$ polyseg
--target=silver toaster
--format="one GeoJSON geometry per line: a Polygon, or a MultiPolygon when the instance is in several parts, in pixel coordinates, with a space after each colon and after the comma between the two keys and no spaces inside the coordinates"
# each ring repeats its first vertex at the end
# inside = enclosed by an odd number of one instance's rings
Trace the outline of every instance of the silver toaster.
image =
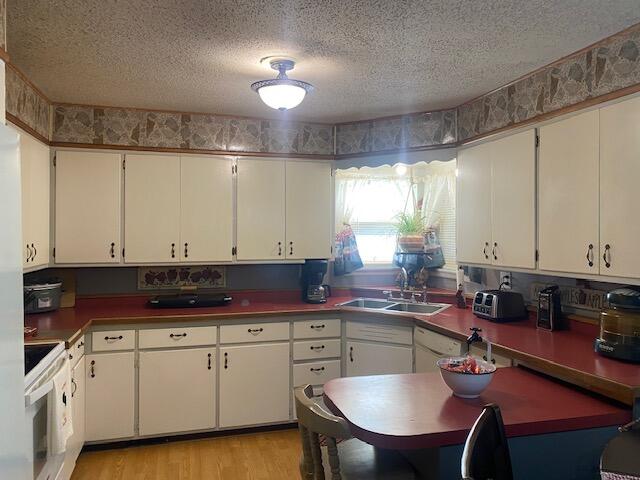
{"type": "Polygon", "coordinates": [[[472,309],[473,313],[478,317],[497,322],[505,322],[523,319],[527,317],[528,313],[525,307],[523,298],[521,294],[513,291],[495,290],[482,290],[475,293],[472,309]]]}

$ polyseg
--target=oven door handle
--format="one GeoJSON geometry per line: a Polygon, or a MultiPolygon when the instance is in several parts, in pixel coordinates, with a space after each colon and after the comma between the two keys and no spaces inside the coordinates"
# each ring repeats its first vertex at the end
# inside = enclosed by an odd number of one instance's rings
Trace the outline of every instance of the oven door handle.
{"type": "Polygon", "coordinates": [[[48,394],[53,390],[54,383],[53,380],[58,373],[60,371],[65,368],[68,361],[65,356],[62,361],[61,361],[58,370],[57,368],[53,374],[47,374],[48,379],[45,383],[25,393],[25,407],[29,407],[33,405],[42,398],[48,394]]]}

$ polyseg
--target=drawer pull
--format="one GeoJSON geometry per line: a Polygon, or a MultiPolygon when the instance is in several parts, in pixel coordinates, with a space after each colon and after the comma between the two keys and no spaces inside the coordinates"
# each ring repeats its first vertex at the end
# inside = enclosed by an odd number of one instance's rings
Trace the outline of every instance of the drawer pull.
{"type": "Polygon", "coordinates": [[[353,345],[352,347],[351,345],[349,355],[351,363],[352,362],[354,362],[353,353],[353,345]]]}
{"type": "Polygon", "coordinates": [[[77,346],[77,348],[80,348],[84,346],[84,341],[81,341],[77,346]]]}
{"type": "Polygon", "coordinates": [[[208,370],[211,370],[212,366],[211,365],[211,360],[212,354],[210,353],[208,353],[208,361],[207,366],[208,370]]]}
{"type": "Polygon", "coordinates": [[[325,370],[325,367],[315,368],[312,367],[311,369],[310,367],[310,371],[313,372],[320,372],[325,370]]]}
{"type": "Polygon", "coordinates": [[[118,340],[122,340],[123,338],[123,336],[121,335],[117,336],[105,336],[104,339],[106,341],[118,340]]]}
{"type": "Polygon", "coordinates": [[[77,384],[73,378],[71,380],[73,389],[72,390],[71,395],[73,398],[77,390],[77,384]]]}
{"type": "Polygon", "coordinates": [[[169,335],[171,339],[172,338],[177,338],[186,337],[187,335],[186,331],[185,333],[180,334],[176,334],[172,333],[169,335]]]}
{"type": "Polygon", "coordinates": [[[95,364],[95,360],[92,360],[90,363],[90,374],[91,378],[94,378],[95,376],[95,370],[94,368],[95,364]]]}
{"type": "Polygon", "coordinates": [[[319,324],[321,325],[311,325],[310,328],[316,330],[320,330],[325,328],[325,325],[323,324],[319,324]]]}
{"type": "Polygon", "coordinates": [[[115,244],[113,241],[110,245],[110,256],[111,258],[115,258],[115,244]]]}
{"type": "Polygon", "coordinates": [[[70,361],[71,360],[73,359],[73,355],[71,354],[68,355],[70,361]]]}
{"type": "Polygon", "coordinates": [[[224,354],[224,369],[228,369],[228,354],[226,351],[224,354]]]}
{"type": "Polygon", "coordinates": [[[254,335],[258,335],[260,333],[264,330],[263,328],[259,328],[253,329],[249,328],[248,331],[248,333],[250,333],[254,335]]]}
{"type": "Polygon", "coordinates": [[[325,347],[325,345],[315,346],[313,345],[309,348],[313,351],[320,351],[324,349],[325,347]]]}

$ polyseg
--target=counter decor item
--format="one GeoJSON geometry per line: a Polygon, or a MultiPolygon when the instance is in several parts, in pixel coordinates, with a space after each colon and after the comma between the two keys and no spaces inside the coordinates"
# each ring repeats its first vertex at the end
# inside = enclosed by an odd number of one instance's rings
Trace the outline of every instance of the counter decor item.
{"type": "Polygon", "coordinates": [[[559,286],[553,285],[540,291],[538,295],[537,328],[540,328],[552,331],[566,329],[567,325],[566,319],[563,317],[561,309],[561,296],[559,286]]]}
{"type": "Polygon", "coordinates": [[[640,287],[631,286],[613,290],[607,293],[607,307],[603,309],[600,315],[600,335],[595,341],[595,351],[603,355],[627,361],[640,363],[640,287]]]}
{"type": "Polygon", "coordinates": [[[56,310],[60,307],[60,301],[62,293],[62,282],[57,278],[49,278],[30,281],[26,282],[23,288],[24,298],[24,311],[26,314],[46,312],[56,310]]]}
{"type": "Polygon", "coordinates": [[[491,382],[496,369],[495,365],[491,363],[477,358],[471,355],[461,357],[452,357],[440,359],[437,363],[443,380],[456,396],[469,399],[478,397],[488,386],[491,382]]]}
{"type": "Polygon", "coordinates": [[[397,234],[397,242],[399,251],[409,253],[424,252],[425,240],[424,234],[425,230],[424,225],[424,220],[419,212],[411,213],[402,212],[396,216],[397,220],[396,226],[397,234]]]}
{"type": "Polygon", "coordinates": [[[209,288],[222,288],[226,287],[226,270],[224,266],[195,266],[191,267],[138,267],[138,290],[145,290],[174,289],[174,290],[186,287],[209,288]]]}

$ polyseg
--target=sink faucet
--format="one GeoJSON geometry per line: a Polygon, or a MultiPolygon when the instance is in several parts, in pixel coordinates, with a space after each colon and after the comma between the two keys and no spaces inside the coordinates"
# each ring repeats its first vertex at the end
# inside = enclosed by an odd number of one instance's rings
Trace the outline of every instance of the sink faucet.
{"type": "Polygon", "coordinates": [[[401,298],[405,299],[404,298],[404,293],[406,286],[407,288],[408,280],[408,273],[405,267],[403,265],[400,270],[400,292],[401,298]]]}
{"type": "Polygon", "coordinates": [[[473,332],[472,333],[466,340],[467,352],[468,353],[470,349],[472,343],[480,342],[484,341],[483,340],[479,333],[483,330],[477,327],[473,327],[469,329],[473,332]]]}

